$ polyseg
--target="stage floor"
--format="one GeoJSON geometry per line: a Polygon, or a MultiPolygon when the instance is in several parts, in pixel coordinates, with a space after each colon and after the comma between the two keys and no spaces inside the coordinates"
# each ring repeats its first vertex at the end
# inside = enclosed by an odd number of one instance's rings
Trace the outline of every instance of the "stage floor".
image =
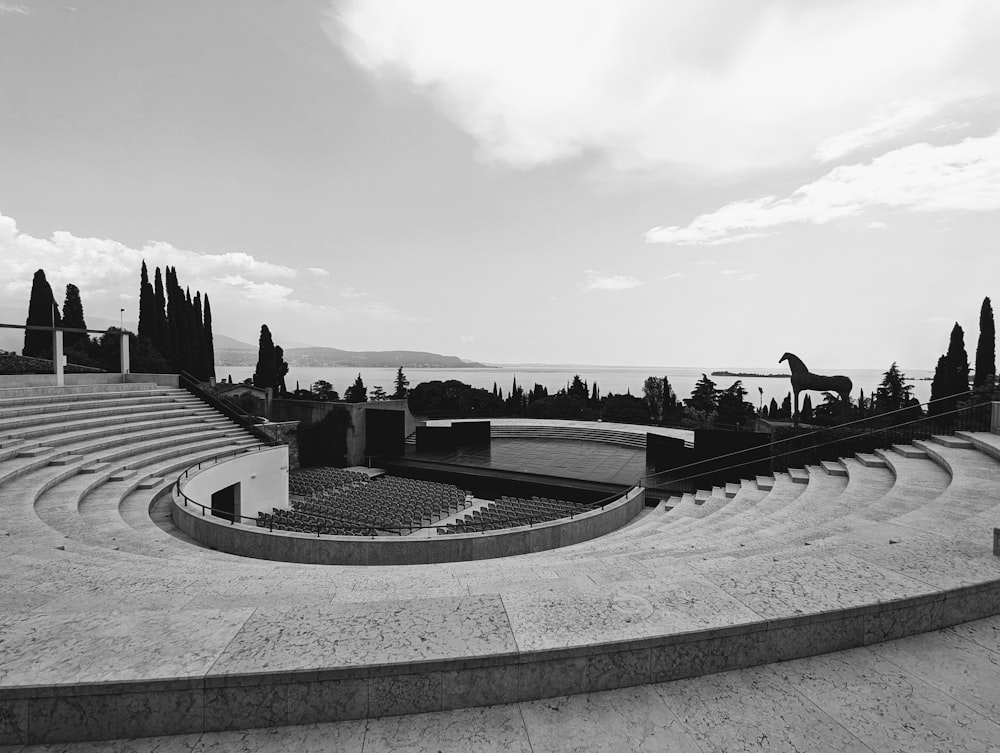
{"type": "Polygon", "coordinates": [[[414,447],[407,447],[406,458],[452,464],[461,466],[518,472],[631,486],[646,472],[645,450],[598,442],[570,440],[496,438],[492,440],[489,448],[417,452],[414,447]]]}

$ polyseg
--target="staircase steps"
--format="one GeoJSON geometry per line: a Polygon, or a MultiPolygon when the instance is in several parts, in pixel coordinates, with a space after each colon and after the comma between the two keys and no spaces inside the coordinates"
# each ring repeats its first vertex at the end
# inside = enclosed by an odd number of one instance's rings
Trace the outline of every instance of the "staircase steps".
{"type": "Polygon", "coordinates": [[[887,467],[887,463],[883,458],[873,454],[863,453],[857,453],[855,457],[861,463],[867,467],[879,468],[883,468],[887,467]]]}
{"type": "Polygon", "coordinates": [[[821,468],[828,474],[835,476],[847,476],[847,470],[840,461],[829,461],[825,460],[820,463],[821,468]]]}
{"type": "Polygon", "coordinates": [[[756,478],[756,484],[758,489],[765,491],[770,491],[774,485],[774,479],[771,477],[758,475],[756,478]]]}
{"type": "Polygon", "coordinates": [[[809,484],[809,475],[808,470],[802,469],[788,468],[788,473],[794,483],[803,484],[809,484]]]}
{"type": "Polygon", "coordinates": [[[905,457],[914,458],[926,458],[927,454],[925,450],[919,448],[913,445],[900,445],[894,444],[891,449],[894,452],[905,457]]]}

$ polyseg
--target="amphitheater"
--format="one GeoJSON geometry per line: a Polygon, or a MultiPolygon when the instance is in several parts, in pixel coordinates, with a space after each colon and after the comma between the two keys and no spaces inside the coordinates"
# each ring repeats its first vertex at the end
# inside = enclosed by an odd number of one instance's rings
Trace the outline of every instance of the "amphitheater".
{"type": "MultiPolygon", "coordinates": [[[[283,457],[170,381],[130,375],[126,384],[73,380],[65,387],[4,387],[0,392],[0,741],[3,751],[58,750],[186,751],[569,750],[783,750],[836,751],[1000,750],[1000,566],[994,530],[1000,520],[1000,436],[995,431],[961,432],[632,508],[628,519],[603,535],[510,556],[404,565],[317,565],[237,556],[203,546],[177,528],[183,508],[175,481],[191,467],[183,482],[257,468],[271,455],[283,457]]],[[[214,521],[210,525],[303,543],[314,536],[214,521]]],[[[456,542],[511,534],[491,531],[437,537],[456,542]]]]}

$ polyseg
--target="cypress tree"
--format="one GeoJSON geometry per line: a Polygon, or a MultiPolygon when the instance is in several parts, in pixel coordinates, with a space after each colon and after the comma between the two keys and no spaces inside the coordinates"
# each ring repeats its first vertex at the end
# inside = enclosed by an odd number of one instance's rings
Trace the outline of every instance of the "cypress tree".
{"type": "Polygon", "coordinates": [[[964,343],[964,333],[960,325],[956,322],[951,333],[948,351],[946,355],[949,371],[948,394],[957,394],[969,391],[969,374],[970,368],[967,354],[964,343]]]}
{"type": "Polygon", "coordinates": [[[259,348],[257,365],[253,377],[253,385],[260,388],[274,388],[277,369],[275,355],[275,348],[269,328],[265,323],[261,328],[259,340],[259,348]]]}
{"type": "Polygon", "coordinates": [[[191,334],[194,347],[193,354],[192,373],[196,374],[200,380],[207,381],[203,316],[200,291],[196,291],[193,301],[193,308],[191,314],[191,321],[192,327],[191,334]]]}
{"type": "Polygon", "coordinates": [[[182,293],[177,284],[175,270],[168,266],[165,270],[166,316],[166,339],[167,353],[164,354],[174,369],[179,371],[183,368],[182,363],[180,339],[180,324],[182,317],[182,293]]]}
{"type": "Polygon", "coordinates": [[[137,328],[139,336],[146,336],[156,347],[157,343],[156,329],[155,296],[153,287],[150,283],[146,264],[143,259],[141,267],[139,303],[139,316],[137,328]]]}
{"type": "Polygon", "coordinates": [[[151,338],[157,350],[169,361],[170,357],[169,350],[169,337],[166,318],[166,298],[161,270],[158,266],[155,271],[154,292],[154,304],[153,309],[154,317],[154,333],[151,338]]]}
{"type": "Polygon", "coordinates": [[[992,390],[994,386],[996,371],[995,346],[995,323],[990,298],[986,297],[983,301],[980,314],[979,337],[977,344],[975,363],[974,388],[980,389],[984,388],[992,390]]]}
{"type": "MultiPolygon", "coordinates": [[[[34,274],[26,322],[26,326],[60,326],[61,320],[57,305],[51,288],[42,269],[38,269],[34,274]]],[[[25,330],[24,346],[22,352],[24,356],[32,357],[51,358],[52,354],[52,335],[50,331],[34,330],[25,330]]]]}
{"type": "Polygon", "coordinates": [[[283,357],[283,347],[275,345],[274,350],[275,372],[274,382],[276,395],[285,395],[287,391],[286,387],[285,378],[289,370],[289,366],[283,357]]]}
{"type": "MultiPolygon", "coordinates": [[[[940,357],[934,375],[931,388],[931,397],[932,401],[967,392],[969,388],[969,363],[964,344],[964,333],[960,325],[956,322],[951,332],[949,344],[946,354],[940,357]]],[[[957,399],[945,400],[936,405],[931,405],[930,412],[934,414],[955,410],[957,399]]]]}
{"type": "Polygon", "coordinates": [[[181,337],[184,368],[190,373],[197,375],[197,366],[198,360],[197,341],[194,335],[194,307],[189,287],[186,288],[182,306],[181,337]]]}
{"type": "Polygon", "coordinates": [[[206,378],[215,378],[214,349],[211,308],[207,292],[204,297],[204,320],[203,325],[205,349],[205,374],[206,378]]]}
{"type": "MultiPolygon", "coordinates": [[[[82,304],[78,287],[71,283],[66,285],[66,294],[63,309],[63,327],[79,329],[86,329],[82,304]]],[[[64,345],[66,349],[84,346],[90,341],[86,333],[64,333],[64,345]]]]}

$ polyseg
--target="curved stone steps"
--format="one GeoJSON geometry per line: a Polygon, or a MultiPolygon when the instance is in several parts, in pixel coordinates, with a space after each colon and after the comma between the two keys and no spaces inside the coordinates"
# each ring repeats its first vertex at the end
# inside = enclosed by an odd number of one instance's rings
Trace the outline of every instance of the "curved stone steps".
{"type": "Polygon", "coordinates": [[[725,531],[739,530],[748,525],[755,525],[795,501],[806,489],[808,485],[794,483],[789,475],[784,473],[776,473],[771,488],[766,490],[760,490],[764,495],[757,503],[732,515],[704,521],[701,525],[680,532],[673,540],[677,542],[683,541],[690,535],[701,537],[715,537],[725,531]]]}
{"type": "Polygon", "coordinates": [[[102,484],[109,483],[109,479],[124,468],[131,473],[126,481],[136,484],[154,474],[153,467],[164,466],[179,472],[190,465],[228,450],[258,445],[251,437],[235,439],[210,431],[138,443],[124,450],[97,456],[97,462],[110,463],[104,470],[91,474],[81,474],[61,481],[58,485],[51,486],[35,498],[35,512],[51,526],[61,530],[57,522],[67,518],[78,523],[91,503],[90,493],[102,484]],[[56,495],[62,500],[62,504],[53,504],[56,495]],[[68,501],[73,507],[63,507],[68,501]]]}
{"type": "Polygon", "coordinates": [[[25,426],[4,436],[4,450],[18,442],[28,447],[46,442],[58,447],[63,436],[81,432],[98,432],[105,428],[113,431],[118,427],[163,420],[176,419],[192,422],[207,422],[218,425],[224,424],[235,425],[208,409],[192,408],[181,405],[171,404],[157,410],[106,416],[96,419],[75,418],[71,417],[61,423],[37,426],[25,426]]]}
{"type": "MultiPolygon", "coordinates": [[[[0,427],[4,426],[8,420],[21,418],[25,416],[46,417],[53,413],[65,414],[69,412],[81,412],[97,409],[111,408],[120,410],[140,405],[161,405],[177,402],[177,397],[162,390],[150,393],[130,393],[126,396],[109,393],[96,399],[65,401],[40,401],[34,405],[22,405],[12,404],[0,407],[0,427]]],[[[35,423],[45,423],[44,418],[35,423]]]]}
{"type": "Polygon", "coordinates": [[[105,429],[89,432],[76,432],[74,436],[66,436],[55,446],[35,449],[42,453],[28,457],[16,457],[0,462],[0,484],[43,466],[50,464],[68,465],[78,459],[101,461],[101,453],[116,448],[137,446],[148,441],[181,437],[208,432],[230,437],[249,436],[237,428],[223,425],[216,427],[184,420],[163,425],[152,425],[159,422],[147,422],[131,425],[125,430],[120,429],[115,430],[105,429]]]}
{"type": "MultiPolygon", "coordinates": [[[[143,467],[143,474],[165,479],[152,490],[137,490],[138,480],[109,481],[92,490],[81,502],[79,515],[82,527],[86,532],[83,538],[84,542],[97,546],[114,544],[114,548],[141,555],[174,557],[191,552],[190,540],[185,535],[183,541],[171,535],[155,524],[150,516],[150,496],[158,494],[163,487],[170,486],[180,473],[191,465],[212,460],[219,450],[200,448],[194,451],[143,467]]],[[[226,559],[234,560],[234,555],[212,552],[226,559]]],[[[196,544],[198,554],[212,551],[196,544]]]]}
{"type": "MultiPolygon", "coordinates": [[[[826,475],[821,481],[836,480],[827,496],[822,493],[812,497],[802,496],[792,505],[785,508],[779,516],[774,516],[768,525],[760,530],[761,535],[786,539],[791,543],[797,543],[802,540],[829,535],[828,524],[839,519],[848,518],[856,511],[875,504],[892,489],[896,477],[886,468],[869,467],[852,458],[846,458],[839,461],[848,473],[846,478],[826,475]],[[840,491],[831,490],[841,484],[840,491]]],[[[810,485],[820,483],[820,478],[814,478],[810,485]]],[[[818,469],[815,474],[822,477],[825,473],[818,469]]]]}
{"type": "Polygon", "coordinates": [[[77,423],[99,419],[111,419],[124,415],[173,409],[188,410],[188,404],[178,402],[168,395],[158,398],[143,398],[133,404],[118,406],[111,405],[75,410],[65,410],[68,406],[58,406],[65,409],[57,412],[42,414],[32,414],[10,418],[0,418],[0,435],[7,437],[10,433],[22,428],[37,427],[52,424],[57,425],[70,421],[77,423]]]}
{"type": "Polygon", "coordinates": [[[13,397],[5,394],[7,390],[0,388],[0,415],[9,408],[17,409],[35,406],[46,406],[56,404],[119,399],[123,396],[134,397],[156,396],[168,394],[169,388],[150,383],[146,384],[115,385],[116,387],[131,386],[136,388],[129,390],[113,390],[77,392],[51,393],[29,396],[13,397]]]}

